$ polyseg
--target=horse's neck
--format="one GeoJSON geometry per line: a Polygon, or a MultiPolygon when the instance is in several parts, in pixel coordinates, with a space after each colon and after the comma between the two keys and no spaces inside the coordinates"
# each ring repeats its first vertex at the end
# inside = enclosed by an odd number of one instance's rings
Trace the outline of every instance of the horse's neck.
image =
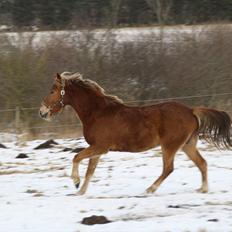
{"type": "Polygon", "coordinates": [[[72,100],[71,101],[71,105],[77,113],[84,126],[89,124],[94,121],[94,119],[98,113],[100,111],[101,111],[105,104],[104,100],[105,99],[90,93],[86,91],[81,91],[75,90],[77,91],[72,91],[71,96],[70,96],[72,100]]]}

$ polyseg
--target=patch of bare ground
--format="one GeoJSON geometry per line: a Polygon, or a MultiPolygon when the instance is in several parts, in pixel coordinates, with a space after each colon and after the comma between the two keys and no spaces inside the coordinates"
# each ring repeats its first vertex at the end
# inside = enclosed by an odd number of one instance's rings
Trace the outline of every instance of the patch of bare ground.
{"type": "Polygon", "coordinates": [[[93,216],[82,218],[84,219],[80,222],[83,224],[88,225],[100,224],[104,224],[112,222],[113,221],[108,220],[106,217],[101,215],[102,216],[91,215],[93,216]]]}
{"type": "Polygon", "coordinates": [[[215,146],[211,144],[208,144],[204,147],[199,149],[202,151],[207,151],[205,152],[209,151],[207,152],[211,151],[215,151],[216,150],[215,146]]]}
{"type": "Polygon", "coordinates": [[[218,202],[207,201],[206,203],[205,201],[205,205],[214,205],[212,206],[218,205],[216,206],[221,205],[232,206],[232,201],[218,202]]]}
{"type": "Polygon", "coordinates": [[[211,167],[220,168],[218,169],[223,169],[232,170],[232,167],[221,166],[217,165],[211,165],[211,167]]]}
{"type": "Polygon", "coordinates": [[[27,174],[40,173],[54,171],[60,170],[64,170],[65,168],[65,166],[57,166],[55,167],[51,167],[40,169],[41,168],[36,168],[32,170],[0,170],[0,175],[5,175],[20,174],[27,174]]]}
{"type": "Polygon", "coordinates": [[[38,193],[38,190],[32,189],[28,189],[28,191],[27,189],[25,193],[34,194],[34,193],[38,193]]]}
{"type": "Polygon", "coordinates": [[[24,192],[30,194],[34,197],[41,197],[45,195],[40,191],[33,189],[29,189],[24,192]]]}
{"type": "Polygon", "coordinates": [[[158,214],[156,215],[152,214],[148,215],[142,214],[141,215],[137,214],[127,214],[122,216],[117,220],[126,221],[142,221],[146,219],[157,217],[167,217],[172,216],[174,215],[170,214],[164,213],[166,214],[158,214]]]}
{"type": "Polygon", "coordinates": [[[42,193],[37,193],[32,196],[34,197],[41,197],[46,196],[42,193]]]}

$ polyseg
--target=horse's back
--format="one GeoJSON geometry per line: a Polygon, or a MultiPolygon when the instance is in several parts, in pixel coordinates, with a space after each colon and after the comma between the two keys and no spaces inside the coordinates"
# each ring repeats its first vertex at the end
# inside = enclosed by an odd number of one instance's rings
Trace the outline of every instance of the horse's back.
{"type": "Polygon", "coordinates": [[[184,137],[192,131],[193,131],[196,126],[196,120],[192,113],[192,109],[182,104],[174,102],[167,102],[148,106],[134,107],[123,105],[114,109],[109,109],[100,116],[95,124],[91,129],[88,134],[90,134],[93,139],[92,140],[103,146],[107,147],[111,150],[132,151],[132,152],[143,151],[155,147],[165,140],[174,140],[178,137],[184,137]]]}

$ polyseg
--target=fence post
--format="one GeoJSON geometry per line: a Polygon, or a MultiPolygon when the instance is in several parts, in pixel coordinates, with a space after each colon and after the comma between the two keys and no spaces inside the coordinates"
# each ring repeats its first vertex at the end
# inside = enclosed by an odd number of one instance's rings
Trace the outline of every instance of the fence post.
{"type": "Polygon", "coordinates": [[[20,108],[18,105],[15,110],[15,123],[16,133],[18,134],[20,131],[20,108]]]}

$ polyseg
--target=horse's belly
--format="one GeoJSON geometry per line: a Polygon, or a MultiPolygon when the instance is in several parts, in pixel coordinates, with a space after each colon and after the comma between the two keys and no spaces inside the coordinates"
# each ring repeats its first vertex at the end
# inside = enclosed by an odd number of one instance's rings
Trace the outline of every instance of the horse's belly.
{"type": "Polygon", "coordinates": [[[151,149],[159,145],[159,141],[157,137],[144,137],[142,138],[138,136],[137,137],[131,138],[126,138],[123,140],[117,143],[113,144],[113,145],[110,150],[119,151],[138,152],[140,152],[151,149]]]}

